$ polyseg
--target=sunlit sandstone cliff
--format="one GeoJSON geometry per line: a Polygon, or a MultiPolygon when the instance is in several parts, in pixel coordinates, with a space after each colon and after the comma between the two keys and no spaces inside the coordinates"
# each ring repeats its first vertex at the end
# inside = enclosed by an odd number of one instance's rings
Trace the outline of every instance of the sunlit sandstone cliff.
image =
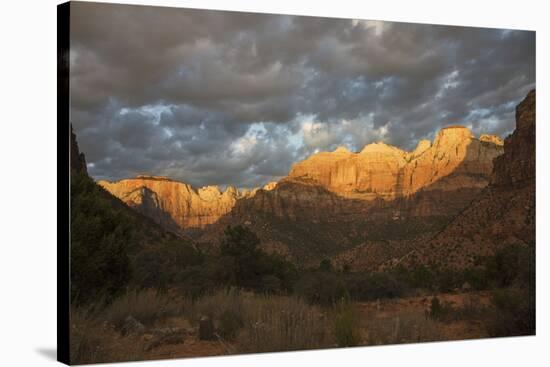
{"type": "Polygon", "coordinates": [[[466,127],[454,126],[440,130],[432,145],[428,140],[421,140],[414,151],[406,152],[384,143],[377,143],[366,145],[360,153],[353,153],[342,147],[332,152],[322,152],[294,165],[289,174],[289,178],[301,180],[310,180],[320,184],[335,193],[344,197],[371,200],[378,198],[393,199],[410,195],[422,189],[427,190],[453,190],[466,187],[474,187],[481,188],[487,185],[492,169],[492,160],[503,152],[502,143],[498,137],[483,135],[481,139],[476,139],[466,127]]]}
{"type": "Polygon", "coordinates": [[[490,178],[491,183],[457,216],[440,232],[429,241],[422,242],[416,249],[402,258],[389,261],[389,265],[401,264],[406,265],[421,263],[434,263],[444,267],[463,268],[474,264],[476,257],[491,255],[497,250],[510,245],[534,246],[536,233],[535,228],[536,199],[535,178],[536,156],[535,152],[536,140],[536,93],[533,89],[516,108],[516,130],[504,141],[504,153],[495,159],[493,172],[490,178]]]}
{"type": "Polygon", "coordinates": [[[383,143],[368,144],[358,153],[353,153],[341,146],[334,151],[317,153],[293,166],[288,176],[282,179],[273,191],[259,193],[253,197],[240,201],[231,214],[236,217],[233,222],[243,219],[253,223],[256,216],[262,214],[293,220],[333,222],[346,217],[348,221],[357,221],[364,217],[373,220],[392,220],[414,217],[453,216],[461,210],[488,184],[493,166],[492,160],[503,152],[502,143],[498,137],[484,136],[483,140],[475,138],[467,128],[455,126],[442,129],[432,143],[423,139],[411,153],[383,143]]]}
{"type": "Polygon", "coordinates": [[[342,147],[332,152],[321,152],[295,164],[287,177],[276,183],[269,183],[260,190],[240,191],[230,186],[223,192],[216,186],[208,186],[196,190],[188,184],[157,176],[140,176],[115,182],[99,181],[100,185],[132,207],[168,227],[175,225],[181,229],[202,228],[235,210],[234,214],[244,220],[258,212],[292,220],[299,218],[311,220],[332,220],[331,216],[350,213],[391,218],[406,210],[408,215],[419,215],[423,216],[452,214],[472,199],[471,190],[479,190],[487,185],[492,169],[492,160],[503,152],[502,143],[498,137],[486,136],[481,139],[475,138],[467,128],[456,126],[442,129],[433,142],[422,140],[413,152],[407,152],[383,143],[375,143],[365,146],[361,152],[353,153],[342,147]],[[400,202],[398,206],[393,201],[406,198],[421,191],[425,193],[413,202],[400,202]],[[452,198],[445,197],[448,191],[457,192],[452,198]],[[366,209],[373,207],[380,209],[375,212],[366,209]],[[240,200],[244,204],[235,207],[240,200]]]}
{"type": "MultiPolygon", "coordinates": [[[[112,182],[102,180],[97,183],[130,206],[159,223],[174,230],[174,223],[181,229],[191,227],[201,227],[213,223],[221,216],[229,212],[234,206],[238,199],[254,195],[258,189],[247,191],[240,191],[231,186],[222,192],[217,186],[206,186],[196,190],[190,185],[162,176],[155,176],[141,175],[133,178],[112,182]]],[[[264,189],[268,190],[274,187],[275,183],[269,183],[264,189]]]]}

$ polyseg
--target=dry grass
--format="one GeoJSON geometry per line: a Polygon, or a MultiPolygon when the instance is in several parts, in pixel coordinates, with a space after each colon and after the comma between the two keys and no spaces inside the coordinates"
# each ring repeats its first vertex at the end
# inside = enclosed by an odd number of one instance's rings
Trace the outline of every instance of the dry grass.
{"type": "Polygon", "coordinates": [[[366,336],[367,344],[372,345],[379,345],[405,343],[424,342],[441,340],[440,328],[436,321],[429,319],[422,311],[412,311],[410,312],[403,312],[391,318],[384,318],[368,317],[363,320],[366,336]]]}
{"type": "Polygon", "coordinates": [[[327,347],[331,345],[330,326],[327,319],[317,307],[311,306],[299,299],[279,296],[252,297],[245,301],[243,311],[245,321],[243,329],[237,339],[238,352],[266,352],[311,349],[327,347]]]}
{"type": "Polygon", "coordinates": [[[200,298],[193,303],[192,306],[185,309],[185,315],[193,324],[198,324],[199,319],[203,316],[208,316],[214,321],[219,320],[223,313],[227,311],[238,314],[242,312],[243,306],[245,302],[245,298],[250,298],[254,296],[235,289],[229,289],[227,290],[220,290],[200,298]]]}
{"type": "Polygon", "coordinates": [[[481,331],[465,329],[467,320],[478,319],[483,314],[477,301],[468,299],[460,303],[442,321],[429,318],[421,301],[393,301],[376,306],[343,302],[331,307],[313,306],[296,297],[273,295],[259,295],[237,290],[221,290],[194,300],[178,297],[172,297],[152,291],[145,291],[128,293],[102,309],[94,312],[82,309],[72,309],[71,338],[71,352],[74,363],[90,363],[158,358],[164,355],[144,350],[145,339],[138,334],[131,336],[121,334],[120,328],[127,316],[132,316],[147,327],[149,334],[154,328],[185,327],[190,341],[164,350],[170,350],[171,356],[192,356],[217,354],[254,353],[313,349],[362,345],[378,345],[456,339],[463,337],[479,337],[481,331]],[[205,342],[199,340],[198,330],[199,320],[204,316],[210,317],[214,323],[217,340],[205,342]]]}
{"type": "Polygon", "coordinates": [[[113,325],[118,329],[122,327],[125,319],[130,315],[146,326],[151,326],[156,322],[160,321],[169,317],[175,316],[181,313],[186,305],[183,301],[172,298],[165,294],[159,293],[151,289],[139,291],[132,291],[120,297],[101,311],[99,317],[113,325]]]}
{"type": "Polygon", "coordinates": [[[199,299],[194,305],[191,312],[185,314],[196,323],[203,314],[212,318],[219,332],[218,337],[230,336],[229,341],[234,339],[235,352],[248,353],[268,352],[320,348],[330,346],[330,324],[325,316],[318,307],[312,306],[301,300],[293,297],[266,295],[255,295],[235,290],[217,292],[199,299]]]}
{"type": "Polygon", "coordinates": [[[218,291],[202,297],[194,302],[187,299],[171,297],[148,290],[128,293],[102,309],[92,312],[81,309],[74,310],[71,346],[74,363],[87,363],[132,360],[146,358],[138,336],[132,344],[127,342],[128,337],[122,336],[119,331],[127,317],[131,316],[148,327],[165,323],[176,319],[184,319],[197,326],[201,316],[209,316],[214,322],[218,341],[222,343],[227,353],[252,353],[310,349],[335,346],[332,330],[332,315],[325,316],[321,309],[294,297],[257,295],[236,290],[218,291]],[[130,346],[130,350],[118,350],[130,346]]]}
{"type": "Polygon", "coordinates": [[[72,362],[81,364],[92,363],[109,359],[109,355],[103,346],[103,340],[99,332],[97,323],[88,310],[72,308],[70,317],[71,321],[70,352],[72,362]]]}

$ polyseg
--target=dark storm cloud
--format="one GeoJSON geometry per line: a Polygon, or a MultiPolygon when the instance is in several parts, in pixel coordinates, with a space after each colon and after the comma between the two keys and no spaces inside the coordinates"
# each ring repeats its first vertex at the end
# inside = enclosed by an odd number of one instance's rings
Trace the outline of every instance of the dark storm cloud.
{"type": "Polygon", "coordinates": [[[260,185],[286,174],[292,163],[318,150],[328,150],[342,144],[356,150],[373,141],[381,140],[411,150],[420,138],[432,138],[441,127],[451,124],[464,124],[477,134],[490,133],[504,136],[514,130],[514,107],[535,83],[535,32],[366,21],[89,3],[72,3],[71,64],[71,113],[80,144],[87,157],[90,173],[97,178],[117,179],[143,173],[167,175],[195,185],[217,184],[247,187],[260,185]]]}

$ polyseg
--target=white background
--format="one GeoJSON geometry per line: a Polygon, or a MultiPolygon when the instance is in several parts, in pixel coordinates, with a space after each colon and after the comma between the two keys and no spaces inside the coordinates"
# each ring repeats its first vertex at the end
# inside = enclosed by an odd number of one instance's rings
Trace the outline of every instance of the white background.
{"type": "MultiPolygon", "coordinates": [[[[0,366],[38,366],[55,364],[56,342],[56,27],[56,0],[20,1],[3,2],[0,14],[0,91],[1,95],[0,134],[0,366]]],[[[537,30],[537,36],[537,247],[537,336],[460,342],[449,342],[322,351],[148,362],[147,366],[316,366],[352,365],[391,366],[399,364],[430,366],[487,366],[550,365],[548,282],[548,249],[550,209],[548,190],[548,171],[543,159],[549,156],[548,101],[549,49],[550,45],[548,12],[543,1],[436,0],[432,1],[358,1],[340,0],[323,3],[311,0],[270,0],[261,2],[250,0],[150,1],[118,1],[124,3],[154,4],[175,6],[324,16],[537,30]]]]}

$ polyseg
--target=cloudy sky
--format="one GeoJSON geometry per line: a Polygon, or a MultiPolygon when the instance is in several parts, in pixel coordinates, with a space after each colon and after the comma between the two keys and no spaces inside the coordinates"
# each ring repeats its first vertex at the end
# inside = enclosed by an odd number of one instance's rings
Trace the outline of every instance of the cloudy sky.
{"type": "Polygon", "coordinates": [[[89,173],[96,179],[120,179],[143,173],[169,176],[196,186],[212,184],[254,187],[279,178],[287,173],[292,163],[320,150],[332,150],[341,145],[357,151],[370,142],[383,141],[410,151],[422,137],[431,140],[441,127],[453,124],[468,125],[476,134],[489,133],[504,137],[514,130],[514,107],[535,85],[535,32],[369,21],[89,3],[71,3],[71,118],[81,149],[86,155],[89,173]]]}

